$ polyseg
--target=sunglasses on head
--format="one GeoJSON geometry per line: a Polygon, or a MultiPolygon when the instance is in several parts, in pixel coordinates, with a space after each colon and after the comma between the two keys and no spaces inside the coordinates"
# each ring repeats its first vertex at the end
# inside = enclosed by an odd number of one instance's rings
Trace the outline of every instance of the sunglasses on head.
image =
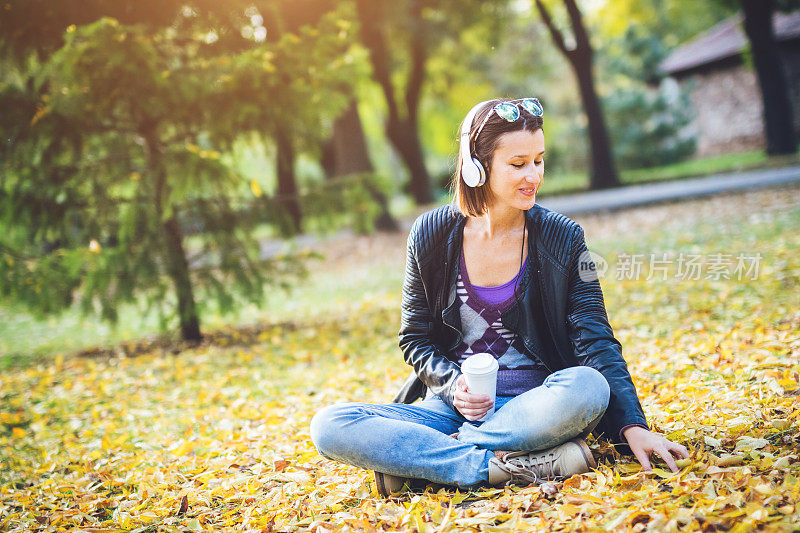
{"type": "Polygon", "coordinates": [[[519,104],[512,102],[503,102],[496,104],[486,116],[478,130],[475,136],[475,141],[489,119],[493,112],[508,122],[515,122],[521,115],[520,106],[534,116],[543,116],[543,107],[537,98],[525,98],[518,100],[519,104]]]}

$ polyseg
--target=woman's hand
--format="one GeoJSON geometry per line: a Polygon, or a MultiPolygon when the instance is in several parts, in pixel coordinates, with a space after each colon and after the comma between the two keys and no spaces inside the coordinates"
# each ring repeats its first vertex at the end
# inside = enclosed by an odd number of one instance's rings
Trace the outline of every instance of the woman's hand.
{"type": "Polygon", "coordinates": [[[493,402],[488,395],[475,395],[468,392],[468,388],[465,377],[462,373],[457,379],[456,384],[456,390],[454,394],[453,405],[467,420],[474,421],[483,417],[489,409],[493,406],[493,402]]]}
{"type": "Polygon", "coordinates": [[[653,452],[657,453],[667,464],[672,472],[677,472],[679,471],[672,454],[684,458],[689,458],[689,452],[683,445],[673,442],[658,434],[653,433],[643,427],[633,426],[624,430],[623,434],[635,456],[642,466],[645,471],[651,471],[652,469],[649,458],[653,452]]]}

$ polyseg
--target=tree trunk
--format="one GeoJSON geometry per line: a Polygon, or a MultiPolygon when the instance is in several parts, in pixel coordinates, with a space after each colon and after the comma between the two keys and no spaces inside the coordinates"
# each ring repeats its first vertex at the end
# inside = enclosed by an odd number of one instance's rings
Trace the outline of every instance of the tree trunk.
{"type": "MultiPolygon", "coordinates": [[[[366,142],[357,108],[356,100],[352,99],[349,108],[333,123],[333,133],[330,139],[323,147],[322,165],[329,179],[333,179],[350,174],[363,173],[374,173],[374,168],[369,158],[366,142]]],[[[389,212],[387,198],[380,190],[368,181],[366,185],[371,196],[379,206],[381,211],[375,221],[375,227],[382,231],[398,231],[399,227],[396,221],[389,212]]]]}
{"type": "Polygon", "coordinates": [[[407,190],[418,204],[432,203],[434,199],[430,177],[425,166],[419,135],[417,117],[420,97],[425,78],[426,44],[425,34],[426,28],[422,16],[423,2],[411,2],[409,8],[409,20],[413,21],[408,52],[410,63],[405,90],[404,107],[405,115],[402,114],[392,79],[391,66],[392,62],[383,29],[385,16],[382,8],[383,2],[376,0],[357,0],[356,4],[360,23],[361,39],[368,51],[375,79],[380,85],[388,106],[388,117],[386,125],[387,135],[408,169],[410,176],[407,190]]]}
{"type": "Polygon", "coordinates": [[[572,65],[578,79],[582,103],[587,119],[591,153],[590,178],[590,189],[595,190],[616,187],[620,185],[617,171],[613,160],[611,143],[594,83],[591,56],[581,57],[584,51],[577,51],[578,55],[572,65]]]}
{"type": "Polygon", "coordinates": [[[293,232],[299,232],[301,229],[302,215],[300,208],[294,168],[295,158],[295,152],[290,134],[283,130],[278,130],[276,134],[277,156],[277,191],[280,203],[283,205],[291,220],[293,227],[293,232]]]}
{"type": "Polygon", "coordinates": [[[348,109],[336,119],[333,125],[333,134],[331,142],[333,152],[332,161],[331,176],[336,177],[354,173],[373,172],[374,168],[369,158],[366,142],[355,98],[351,100],[348,109]]]}
{"type": "MultiPolygon", "coordinates": [[[[164,237],[162,255],[165,261],[167,272],[173,282],[178,301],[178,311],[182,340],[198,342],[202,339],[190,275],[188,263],[182,241],[183,237],[178,220],[178,213],[174,210],[169,219],[161,223],[164,237]]],[[[155,138],[154,128],[148,128],[144,134],[146,155],[148,168],[155,181],[153,194],[156,215],[162,218],[164,208],[162,200],[169,197],[169,187],[158,141],[155,138]]]]}
{"type": "Polygon", "coordinates": [[[551,35],[556,46],[568,60],[577,77],[582,103],[587,120],[591,154],[590,169],[590,189],[594,190],[619,186],[620,182],[613,158],[613,150],[595,87],[592,68],[593,50],[579,10],[574,0],[564,0],[571,24],[576,43],[575,49],[567,49],[562,33],[554,24],[547,10],[540,0],[536,0],[537,7],[551,35]]]}
{"type": "Polygon", "coordinates": [[[406,188],[417,204],[433,203],[434,199],[430,177],[424,164],[424,158],[418,133],[418,127],[416,119],[406,119],[394,118],[390,117],[386,126],[387,135],[393,144],[410,173],[410,179],[406,188]]]}
{"type": "Polygon", "coordinates": [[[772,17],[775,9],[774,0],[741,0],[744,16],[744,28],[750,42],[754,63],[761,92],[767,149],[767,154],[773,155],[782,154],[794,154],[797,150],[797,138],[794,131],[792,106],[779,50],[775,41],[772,17]]]}
{"type": "Polygon", "coordinates": [[[188,262],[182,244],[182,235],[176,213],[163,224],[164,234],[166,239],[167,265],[168,271],[173,280],[177,294],[181,333],[183,340],[196,342],[202,340],[194,297],[189,272],[188,262]]]}

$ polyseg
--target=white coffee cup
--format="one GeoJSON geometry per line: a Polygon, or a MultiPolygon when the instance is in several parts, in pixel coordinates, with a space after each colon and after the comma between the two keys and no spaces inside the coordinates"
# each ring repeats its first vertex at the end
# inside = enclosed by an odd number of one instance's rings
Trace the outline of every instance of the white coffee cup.
{"type": "MultiPolygon", "coordinates": [[[[468,391],[472,394],[489,396],[494,403],[496,396],[496,390],[497,376],[499,365],[496,360],[491,354],[485,353],[478,353],[467,358],[461,366],[461,370],[465,377],[467,383],[468,391]]],[[[494,414],[495,410],[493,405],[479,421],[484,421],[494,414]]]]}

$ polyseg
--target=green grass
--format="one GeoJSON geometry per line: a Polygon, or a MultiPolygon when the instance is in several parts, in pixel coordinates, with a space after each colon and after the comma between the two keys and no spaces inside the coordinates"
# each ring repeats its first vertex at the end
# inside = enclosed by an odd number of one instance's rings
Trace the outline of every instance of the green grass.
{"type": "Polygon", "coordinates": [[[800,150],[794,155],[768,157],[764,151],[754,151],[722,155],[700,159],[688,160],[670,165],[645,169],[638,169],[626,170],[622,172],[622,181],[627,184],[675,179],[700,176],[726,172],[734,172],[779,166],[783,166],[800,163],[800,150]]]}
{"type": "MultiPolygon", "coordinates": [[[[311,274],[289,291],[276,288],[268,289],[265,301],[260,307],[248,302],[239,302],[234,313],[222,316],[212,301],[202,318],[202,329],[207,332],[230,325],[245,326],[260,322],[309,321],[334,313],[340,313],[369,299],[386,298],[398,292],[402,282],[403,269],[401,265],[390,269],[380,259],[374,263],[349,268],[345,275],[339,270],[328,270],[316,259],[307,264],[311,274]]],[[[155,312],[146,316],[143,301],[139,306],[125,305],[120,307],[118,324],[113,326],[95,317],[82,317],[76,305],[61,315],[38,320],[22,307],[11,304],[0,306],[0,369],[28,364],[34,361],[98,346],[108,347],[146,337],[166,336],[176,338],[174,321],[170,332],[160,330],[158,317],[155,312]]]]}

